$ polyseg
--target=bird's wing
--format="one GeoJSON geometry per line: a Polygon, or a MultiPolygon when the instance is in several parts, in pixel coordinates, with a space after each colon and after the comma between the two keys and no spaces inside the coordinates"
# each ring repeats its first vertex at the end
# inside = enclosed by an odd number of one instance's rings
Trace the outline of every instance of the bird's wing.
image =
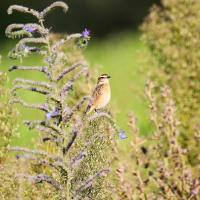
{"type": "Polygon", "coordinates": [[[98,96],[102,94],[102,89],[104,85],[105,84],[99,84],[99,86],[98,84],[93,92],[92,96],[93,100],[95,100],[99,97],[98,96]]]}
{"type": "Polygon", "coordinates": [[[97,85],[93,92],[88,105],[86,111],[86,113],[89,111],[92,106],[99,96],[100,94],[101,96],[102,92],[103,84],[98,84],[100,85],[97,85]]]}

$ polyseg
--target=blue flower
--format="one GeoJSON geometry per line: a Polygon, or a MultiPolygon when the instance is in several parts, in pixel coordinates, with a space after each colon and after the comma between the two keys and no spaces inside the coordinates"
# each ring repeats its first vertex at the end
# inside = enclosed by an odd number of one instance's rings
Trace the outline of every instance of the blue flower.
{"type": "Polygon", "coordinates": [[[90,30],[89,30],[86,28],[85,28],[81,35],[81,36],[77,42],[78,47],[83,48],[87,47],[88,43],[90,39],[90,30]]]}
{"type": "Polygon", "coordinates": [[[51,113],[51,117],[56,117],[60,115],[60,113],[58,109],[56,109],[51,113]]]}
{"type": "Polygon", "coordinates": [[[26,25],[22,28],[25,30],[30,33],[32,33],[36,31],[37,30],[36,27],[26,25]]]}
{"type": "Polygon", "coordinates": [[[89,31],[86,27],[82,33],[82,36],[85,38],[90,37],[90,29],[89,31]]]}
{"type": "Polygon", "coordinates": [[[127,137],[124,130],[120,130],[119,134],[119,138],[122,140],[126,139],[127,137]]]}
{"type": "Polygon", "coordinates": [[[52,112],[50,112],[46,114],[47,119],[50,120],[52,116],[51,113],[52,112]]]}
{"type": "Polygon", "coordinates": [[[54,108],[56,109],[53,111],[48,112],[46,115],[47,119],[49,120],[54,117],[56,117],[60,115],[60,110],[59,112],[58,108],[54,108]]]}

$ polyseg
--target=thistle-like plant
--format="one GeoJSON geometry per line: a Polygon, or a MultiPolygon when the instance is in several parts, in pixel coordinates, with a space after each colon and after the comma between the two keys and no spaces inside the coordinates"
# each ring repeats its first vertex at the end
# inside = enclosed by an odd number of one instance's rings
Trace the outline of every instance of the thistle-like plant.
{"type": "Polygon", "coordinates": [[[132,162],[121,165],[117,170],[117,174],[120,185],[118,188],[118,196],[120,200],[131,200],[138,199],[145,200],[149,199],[154,200],[167,200],[171,199],[176,200],[200,200],[200,176],[198,167],[191,166],[187,161],[187,157],[190,152],[180,146],[180,137],[179,130],[181,125],[176,116],[176,108],[170,89],[166,86],[162,87],[161,91],[162,101],[159,101],[155,94],[155,86],[150,80],[146,86],[146,95],[150,103],[151,119],[156,128],[153,136],[145,137],[141,136],[137,127],[137,120],[133,114],[130,115],[130,125],[132,129],[133,136],[133,140],[131,144],[131,160],[132,162]]]}
{"type": "MultiPolygon", "coordinates": [[[[89,97],[87,95],[89,87],[89,73],[88,64],[80,53],[79,48],[86,46],[90,38],[88,30],[84,30],[82,34],[71,34],[63,37],[59,35],[51,34],[49,29],[44,26],[45,18],[50,11],[57,7],[62,8],[65,13],[69,7],[63,2],[58,1],[52,4],[41,12],[21,6],[15,5],[9,7],[8,14],[12,14],[15,11],[33,15],[39,23],[15,24],[9,25],[6,30],[6,35],[11,38],[20,38],[14,49],[9,53],[9,57],[15,59],[21,59],[34,53],[40,53],[44,58],[44,66],[10,66],[9,71],[23,70],[28,71],[36,71],[42,73],[45,77],[43,81],[39,81],[17,78],[14,82],[14,86],[12,90],[13,97],[11,102],[19,104],[27,108],[42,111],[44,117],[35,121],[26,120],[25,123],[29,129],[37,129],[41,134],[42,143],[38,144],[36,150],[19,147],[10,148],[11,151],[23,152],[23,154],[17,154],[17,158],[30,160],[29,170],[32,174],[21,173],[16,176],[21,180],[26,179],[34,183],[47,183],[55,190],[48,190],[51,195],[39,196],[42,199],[52,198],[65,199],[97,199],[111,199],[108,181],[105,177],[110,170],[110,159],[109,154],[112,150],[112,136],[113,130],[116,130],[116,126],[111,117],[106,113],[100,112],[88,117],[83,114],[85,110],[85,103],[89,97]],[[18,90],[26,90],[46,96],[45,97],[45,102],[40,104],[31,104],[23,100],[18,93],[18,90]]],[[[41,194],[46,192],[47,184],[42,188],[36,189],[41,190],[41,194]]]]}

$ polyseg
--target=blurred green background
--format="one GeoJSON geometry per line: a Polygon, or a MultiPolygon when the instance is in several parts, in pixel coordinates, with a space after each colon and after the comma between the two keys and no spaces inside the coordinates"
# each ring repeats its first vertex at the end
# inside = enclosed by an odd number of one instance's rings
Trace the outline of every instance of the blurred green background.
{"type": "MultiPolygon", "coordinates": [[[[153,3],[159,3],[155,0],[139,0],[136,1],[132,0],[78,0],[74,1],[66,1],[70,7],[69,11],[66,15],[61,12],[57,11],[49,15],[47,24],[54,27],[51,31],[60,32],[80,32],[86,27],[91,30],[91,40],[88,47],[83,52],[90,63],[92,67],[97,67],[99,74],[106,73],[111,74],[112,99],[110,105],[114,108],[116,119],[120,127],[126,130],[128,136],[130,136],[128,132],[128,113],[131,111],[135,113],[138,118],[139,126],[143,134],[149,133],[150,125],[148,118],[147,106],[144,100],[144,84],[146,79],[148,68],[145,63],[145,58],[146,48],[140,39],[140,34],[138,30],[139,25],[147,14],[150,7],[153,3]]],[[[32,7],[40,10],[53,1],[45,1],[5,0],[1,2],[0,14],[1,20],[1,27],[0,53],[2,56],[1,71],[7,71],[8,67],[17,63],[7,58],[7,54],[12,48],[15,43],[5,38],[4,31],[7,25],[11,23],[24,23],[28,21],[34,21],[34,19],[17,14],[7,16],[6,11],[8,6],[12,4],[19,4],[32,7]]],[[[19,119],[20,125],[19,129],[20,137],[12,140],[15,145],[22,145],[31,146],[31,139],[36,137],[36,131],[30,131],[22,124],[22,120],[27,119],[38,119],[38,116],[42,117],[42,113],[22,108],[18,106],[20,113],[19,119]]],[[[38,73],[20,72],[13,72],[9,74],[10,79],[9,88],[11,85],[11,81],[17,77],[27,78],[41,80],[42,76],[38,73]]],[[[29,92],[21,91],[23,98],[29,102],[40,102],[43,98],[29,92]]],[[[25,59],[23,65],[40,65],[41,59],[33,56],[33,57],[25,59]]]]}

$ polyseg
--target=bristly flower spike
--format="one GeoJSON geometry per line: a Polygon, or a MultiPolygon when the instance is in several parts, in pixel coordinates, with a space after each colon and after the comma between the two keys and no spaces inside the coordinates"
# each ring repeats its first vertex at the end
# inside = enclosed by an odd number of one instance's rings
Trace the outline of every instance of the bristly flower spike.
{"type": "MultiPolygon", "coordinates": [[[[37,172],[30,167],[26,172],[32,171],[36,175],[20,174],[20,178],[26,179],[32,183],[36,184],[45,182],[56,188],[52,193],[52,198],[81,200],[85,198],[90,192],[90,199],[96,199],[101,196],[106,197],[103,199],[111,199],[110,191],[107,191],[106,187],[109,182],[108,178],[102,178],[110,172],[111,159],[114,159],[108,152],[112,153],[113,149],[112,138],[114,132],[118,134],[120,129],[113,120],[111,116],[103,112],[95,114],[90,117],[84,117],[85,101],[89,100],[87,89],[90,83],[88,76],[89,71],[88,64],[78,49],[74,45],[81,47],[86,47],[90,38],[90,31],[86,28],[80,33],[71,34],[64,36],[55,34],[51,34],[50,29],[45,27],[44,22],[45,18],[50,11],[57,7],[61,7],[65,11],[69,10],[67,4],[61,1],[57,1],[40,12],[23,6],[15,5],[9,7],[8,12],[10,15],[14,11],[30,14],[36,17],[38,22],[34,23],[20,24],[10,24],[6,30],[6,35],[10,38],[20,38],[18,42],[9,54],[10,58],[21,59],[34,53],[40,54],[44,60],[44,65],[35,65],[31,66],[15,65],[9,68],[9,72],[18,70],[33,71],[41,72],[46,75],[45,79],[41,81],[18,78],[14,81],[15,85],[12,90],[12,99],[11,103],[20,105],[26,108],[35,109],[43,113],[43,118],[38,120],[27,120],[23,122],[30,130],[33,129],[41,133],[41,139],[38,146],[46,150],[34,150],[34,152],[23,148],[16,148],[11,151],[22,152],[22,155],[17,154],[17,159],[22,158],[30,161],[30,166],[37,166],[37,172]],[[15,91],[26,90],[44,95],[44,103],[41,104],[24,102],[23,97],[15,91]],[[45,171],[47,174],[36,173],[45,171]],[[43,171],[43,166],[48,169],[43,171]]],[[[38,188],[38,194],[43,200],[43,189],[38,188]]]]}

